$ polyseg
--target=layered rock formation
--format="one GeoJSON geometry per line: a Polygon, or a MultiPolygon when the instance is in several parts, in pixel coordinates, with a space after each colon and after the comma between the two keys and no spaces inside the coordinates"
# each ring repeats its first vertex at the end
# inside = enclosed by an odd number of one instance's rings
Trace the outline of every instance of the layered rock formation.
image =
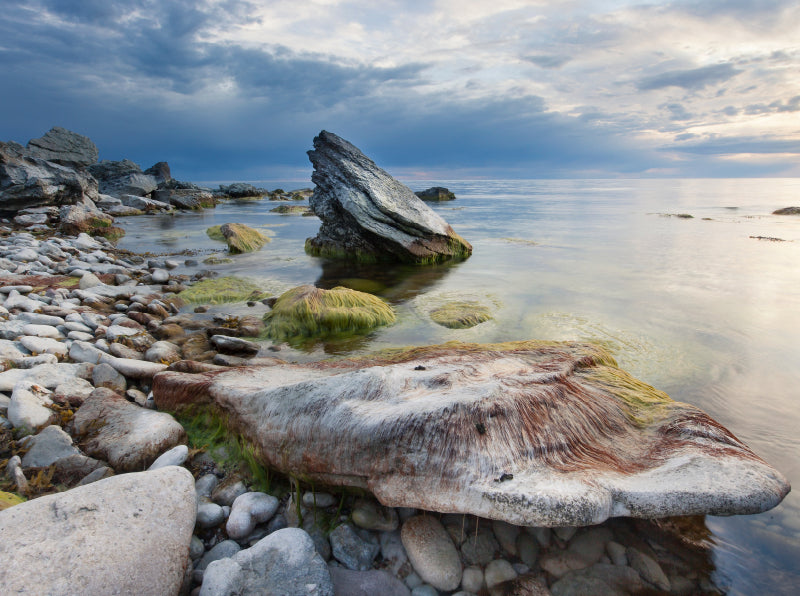
{"type": "Polygon", "coordinates": [[[356,486],[371,491],[383,505],[477,515],[523,525],[558,526],[596,524],[612,516],[655,517],[696,514],[737,514],[761,512],[777,505],[790,489],[787,480],[703,411],[678,402],[618,369],[610,356],[595,346],[567,343],[517,342],[497,345],[447,344],[348,360],[268,366],[190,374],[167,371],[154,376],[153,392],[159,409],[206,406],[225,416],[250,444],[265,465],[317,484],[356,486]]]}
{"type": "Polygon", "coordinates": [[[452,230],[449,224],[421,201],[411,190],[393,178],[351,144],[332,133],[323,130],[314,140],[314,150],[307,152],[314,167],[312,179],[316,186],[310,204],[312,210],[323,222],[316,237],[306,240],[306,250],[315,255],[354,258],[360,260],[391,260],[421,264],[445,260],[449,258],[470,256],[472,246],[452,230]]]}

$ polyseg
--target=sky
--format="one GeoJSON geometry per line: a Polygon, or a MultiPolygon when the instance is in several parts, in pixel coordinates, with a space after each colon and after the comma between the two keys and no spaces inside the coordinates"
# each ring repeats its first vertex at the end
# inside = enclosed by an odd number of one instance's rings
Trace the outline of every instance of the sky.
{"type": "Polygon", "coordinates": [[[344,0],[0,0],[0,139],[24,143],[59,125],[92,138],[104,159],[132,159],[144,167],[167,160],[176,178],[195,182],[310,178],[311,167],[306,154],[319,130],[329,130],[352,142],[390,173],[404,179],[800,176],[800,3],[795,0],[696,0],[676,2],[471,0],[406,1],[344,0]]]}

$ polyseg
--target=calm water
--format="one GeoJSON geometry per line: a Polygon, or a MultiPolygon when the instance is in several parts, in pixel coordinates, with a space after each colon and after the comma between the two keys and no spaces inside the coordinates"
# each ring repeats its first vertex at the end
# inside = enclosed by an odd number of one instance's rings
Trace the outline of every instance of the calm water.
{"type": "MultiPolygon", "coordinates": [[[[778,508],[757,516],[705,518],[712,533],[714,582],[730,594],[796,594],[800,589],[800,276],[800,217],[769,215],[777,208],[800,204],[800,179],[720,180],[434,181],[409,183],[415,191],[437,184],[449,187],[459,199],[432,207],[475,247],[473,256],[462,263],[422,268],[344,266],[303,254],[304,239],[315,234],[320,222],[314,217],[284,216],[268,212],[277,202],[231,202],[201,213],[121,219],[128,233],[119,246],[137,251],[174,252],[194,248],[202,257],[225,248],[205,236],[205,228],[218,223],[240,222],[265,230],[273,241],[256,254],[236,256],[233,264],[215,267],[225,273],[254,277],[275,293],[300,284],[345,285],[377,293],[396,305],[399,323],[358,340],[285,350],[284,357],[300,359],[393,346],[458,340],[486,342],[522,339],[593,340],[610,347],[621,366],[678,400],[695,404],[711,414],[784,474],[797,487],[778,508]],[[426,314],[445,299],[472,298],[495,309],[495,319],[468,330],[448,330],[433,323],[426,314]],[[662,214],[692,214],[693,219],[669,217],[662,214]],[[755,239],[750,236],[781,238],[784,242],[755,239]]],[[[295,188],[310,184],[259,182],[259,186],[295,188]]]]}

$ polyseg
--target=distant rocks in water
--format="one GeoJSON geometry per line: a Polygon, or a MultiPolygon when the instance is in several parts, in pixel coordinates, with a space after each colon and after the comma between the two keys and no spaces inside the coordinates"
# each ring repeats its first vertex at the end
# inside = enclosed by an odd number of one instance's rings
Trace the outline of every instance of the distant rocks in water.
{"type": "Polygon", "coordinates": [[[314,140],[314,150],[307,152],[314,167],[312,179],[316,186],[310,201],[311,210],[323,221],[317,236],[306,241],[306,249],[310,254],[368,261],[386,260],[422,264],[469,256],[472,251],[471,245],[457,234],[443,219],[420,200],[409,188],[397,181],[351,144],[332,133],[323,130],[314,140]]]}
{"type": "Polygon", "coordinates": [[[259,249],[269,242],[269,238],[263,235],[259,231],[240,223],[228,223],[220,225],[220,232],[228,245],[230,252],[234,254],[252,252],[259,249]]]}
{"type": "Polygon", "coordinates": [[[456,195],[444,187],[432,187],[425,190],[415,192],[416,196],[425,201],[447,201],[456,200],[456,195]]]}
{"type": "Polygon", "coordinates": [[[794,206],[778,209],[772,212],[775,215],[800,215],[800,207],[794,206]]]}
{"type": "Polygon", "coordinates": [[[685,213],[660,213],[659,216],[664,217],[672,217],[682,219],[693,219],[694,217],[693,215],[685,213]]]}
{"type": "Polygon", "coordinates": [[[239,198],[262,197],[271,193],[267,189],[255,187],[254,185],[246,183],[235,183],[228,185],[219,185],[219,192],[222,194],[232,198],[239,198]]]}
{"type": "Polygon", "coordinates": [[[786,240],[784,239],[779,238],[775,237],[759,236],[751,236],[748,238],[755,239],[764,241],[777,242],[786,242],[786,240]]]}
{"type": "Polygon", "coordinates": [[[682,404],[618,369],[609,354],[590,344],[546,342],[514,342],[503,344],[451,344],[413,348],[348,359],[299,364],[276,364],[194,374],[166,371],[153,377],[155,405],[161,410],[222,413],[252,446],[262,464],[320,485],[347,485],[371,491],[382,505],[475,515],[525,526],[577,526],[597,524],[611,516],[654,517],[703,514],[725,515],[762,512],[776,506],[790,490],[786,479],[700,409],[682,404]]]}
{"type": "Polygon", "coordinates": [[[281,214],[290,215],[314,215],[314,213],[310,212],[309,208],[301,205],[280,205],[271,209],[270,208],[270,212],[281,214]]]}
{"type": "Polygon", "coordinates": [[[99,155],[97,147],[89,138],[60,127],[54,127],[40,138],[29,140],[27,148],[31,155],[47,161],[70,167],[84,167],[96,163],[99,155]]]}
{"type": "Polygon", "coordinates": [[[279,340],[313,337],[323,337],[344,333],[362,333],[377,327],[394,323],[396,318],[393,309],[380,298],[373,295],[343,287],[338,287],[328,290],[317,288],[311,285],[304,285],[285,292],[274,302],[272,310],[264,314],[265,332],[268,337],[279,340]]]}

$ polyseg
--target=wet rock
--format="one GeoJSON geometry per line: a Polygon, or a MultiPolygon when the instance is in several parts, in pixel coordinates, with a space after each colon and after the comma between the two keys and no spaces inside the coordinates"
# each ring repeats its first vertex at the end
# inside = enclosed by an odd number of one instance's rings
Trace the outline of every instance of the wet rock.
{"type": "Polygon", "coordinates": [[[0,543],[0,558],[5,562],[0,568],[0,592],[7,594],[27,592],[35,588],[36,593],[63,594],[78,591],[84,594],[178,594],[187,564],[195,511],[193,478],[184,468],[168,467],[157,471],[119,475],[63,492],[38,498],[0,512],[0,525],[3,529],[3,539],[0,543]],[[53,565],[34,565],[31,561],[59,561],[53,565]]]}
{"type": "Polygon", "coordinates": [[[311,508],[315,507],[320,508],[325,508],[330,507],[338,503],[338,498],[329,493],[323,492],[306,492],[303,496],[302,502],[305,507],[311,508]]]}
{"type": "Polygon", "coordinates": [[[560,578],[570,571],[583,569],[589,566],[589,563],[579,555],[568,551],[554,551],[546,554],[539,558],[540,567],[556,578],[560,578]]]}
{"type": "Polygon", "coordinates": [[[176,345],[167,341],[162,340],[156,342],[148,349],[144,355],[145,359],[151,362],[156,362],[164,364],[170,364],[182,359],[180,348],[176,345]]]}
{"type": "Polygon", "coordinates": [[[495,554],[500,549],[499,545],[492,534],[486,529],[478,531],[477,535],[469,535],[461,546],[461,551],[466,562],[470,564],[482,565],[486,565],[493,559],[495,554]]]}
{"type": "Polygon", "coordinates": [[[74,419],[75,432],[85,436],[84,448],[87,454],[109,462],[116,471],[131,471],[144,469],[155,460],[157,456],[185,440],[185,433],[181,425],[168,414],[145,409],[129,402],[123,397],[106,388],[97,388],[86,400],[76,413],[74,419]]]}
{"type": "Polygon", "coordinates": [[[446,591],[455,590],[461,583],[462,570],[459,555],[447,532],[439,521],[431,515],[410,517],[402,526],[401,535],[402,542],[412,566],[422,579],[438,589],[446,591]]]}
{"type": "Polygon", "coordinates": [[[408,557],[403,546],[399,530],[391,532],[381,532],[379,536],[380,550],[384,568],[388,569],[394,576],[399,576],[401,570],[408,561],[408,557]]]}
{"type": "Polygon", "coordinates": [[[517,539],[520,533],[520,527],[498,520],[492,520],[492,526],[493,532],[495,537],[504,551],[511,555],[517,555],[517,547],[516,545],[517,539]]]}
{"type": "Polygon", "coordinates": [[[568,526],[597,524],[611,515],[649,517],[703,513],[751,513],[775,507],[790,489],[786,479],[701,410],[671,401],[666,395],[622,372],[603,349],[586,344],[515,342],[506,344],[425,346],[402,353],[307,364],[279,364],[192,374],[168,372],[155,376],[153,389],[158,407],[178,411],[190,403],[221,406],[236,425],[257,441],[262,464],[323,482],[333,474],[338,483],[367,487],[383,505],[467,513],[517,524],[568,526]],[[531,443],[554,448],[531,450],[531,443]],[[453,440],[440,441],[444,433],[453,440]]]}
{"type": "Polygon", "coordinates": [[[528,534],[523,532],[517,537],[516,546],[519,557],[524,564],[531,568],[535,568],[539,553],[539,543],[533,537],[528,534]]]}
{"type": "Polygon", "coordinates": [[[415,192],[416,196],[425,201],[446,201],[455,200],[455,194],[444,187],[432,187],[425,190],[415,192]]]}
{"type": "Polygon", "coordinates": [[[787,207],[783,208],[773,211],[773,215],[800,215],[800,207],[794,206],[790,206],[792,207],[787,207]]]}
{"type": "Polygon", "coordinates": [[[499,584],[506,581],[511,580],[517,577],[517,573],[509,562],[503,559],[498,559],[492,561],[486,565],[485,574],[485,582],[488,588],[490,589],[499,584]]]}
{"type": "Polygon", "coordinates": [[[329,571],[336,596],[408,596],[412,593],[400,580],[383,570],[377,570],[359,571],[337,567],[331,567],[329,571]]]}
{"type": "Polygon", "coordinates": [[[261,346],[257,343],[236,337],[232,337],[224,335],[213,335],[210,339],[211,344],[219,350],[223,352],[238,354],[257,354],[260,350],[261,346]]]}
{"type": "Polygon", "coordinates": [[[614,565],[627,566],[628,562],[625,546],[614,541],[609,541],[606,545],[606,549],[610,559],[614,565]]]}
{"type": "Polygon", "coordinates": [[[246,487],[242,481],[234,476],[224,481],[212,491],[211,497],[213,501],[221,505],[227,506],[231,506],[237,497],[248,492],[246,487]]]}
{"type": "MultiPolygon", "coordinates": [[[[543,579],[533,574],[527,574],[495,585],[489,592],[490,596],[551,596],[551,593],[543,579]]],[[[608,596],[608,594],[601,592],[586,592],[592,596],[608,596]]],[[[572,596],[578,596],[577,593],[572,596]]]]}
{"type": "Polygon", "coordinates": [[[364,529],[382,531],[392,531],[398,529],[399,523],[397,514],[393,508],[386,508],[371,500],[362,499],[358,499],[354,505],[351,515],[353,522],[358,526],[364,529]]]}
{"type": "Polygon", "coordinates": [[[363,571],[370,569],[375,558],[380,550],[378,540],[372,541],[366,540],[361,536],[348,524],[342,524],[333,530],[329,536],[333,557],[349,569],[363,571]]]}
{"type": "Polygon", "coordinates": [[[484,575],[483,570],[479,567],[472,566],[464,569],[462,573],[461,587],[464,591],[477,594],[484,587],[484,575]]]}
{"type": "Polygon", "coordinates": [[[657,561],[633,547],[628,547],[626,553],[630,567],[637,571],[644,580],[654,585],[661,590],[670,591],[670,582],[666,575],[657,561]]]}
{"type": "Polygon", "coordinates": [[[357,148],[334,134],[323,131],[314,139],[314,150],[308,153],[314,168],[312,180],[317,185],[309,203],[312,210],[323,222],[316,237],[307,240],[306,249],[315,254],[365,259],[386,259],[417,263],[437,261],[453,257],[468,256],[472,251],[471,245],[453,231],[451,227],[407,188],[378,167],[357,148]]]}
{"type": "Polygon", "coordinates": [[[269,535],[250,548],[240,551],[228,559],[221,559],[208,565],[204,573],[200,596],[209,596],[221,594],[254,593],[301,594],[312,596],[333,596],[334,591],[327,565],[315,551],[313,542],[305,531],[294,528],[286,528],[269,535]]]}
{"type": "Polygon", "coordinates": [[[612,596],[643,593],[645,586],[637,572],[629,567],[623,567],[612,565],[598,564],[582,570],[569,572],[551,586],[551,592],[553,596],[576,596],[584,594],[600,594],[612,596]]]}
{"type": "Polygon", "coordinates": [[[575,536],[570,542],[568,548],[569,551],[578,555],[588,562],[589,566],[599,562],[605,552],[607,543],[613,539],[613,535],[609,528],[601,527],[591,528],[575,536]]]}

